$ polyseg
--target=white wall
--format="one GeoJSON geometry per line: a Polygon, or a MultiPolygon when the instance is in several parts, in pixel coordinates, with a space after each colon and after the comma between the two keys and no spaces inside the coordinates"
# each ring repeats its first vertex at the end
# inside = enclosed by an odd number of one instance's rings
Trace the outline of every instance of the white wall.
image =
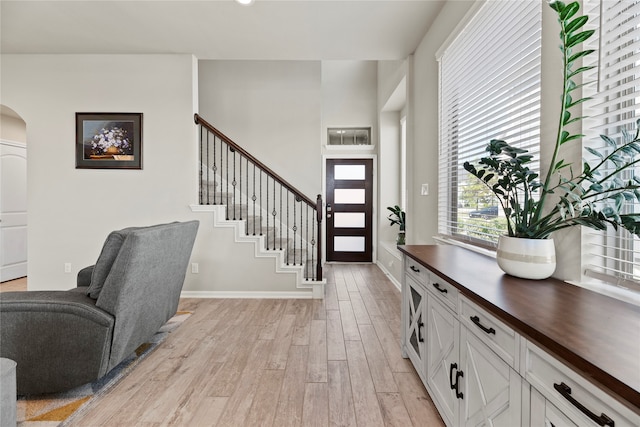
{"type": "Polygon", "coordinates": [[[321,166],[320,143],[321,113],[320,63],[316,61],[222,61],[208,60],[199,62],[199,95],[200,101],[199,114],[216,128],[240,145],[278,174],[313,200],[320,194],[321,166]]]}
{"type": "MultiPolygon", "coordinates": [[[[378,142],[377,97],[377,63],[373,61],[322,61],[322,145],[327,144],[327,127],[371,127],[371,139],[372,145],[377,146],[378,142]]],[[[340,153],[346,153],[343,149],[340,153]]]]}
{"type": "Polygon", "coordinates": [[[408,219],[409,241],[413,244],[434,244],[433,238],[437,233],[438,136],[438,64],[435,57],[436,52],[466,14],[474,1],[447,1],[440,13],[416,50],[413,59],[413,67],[409,71],[411,75],[408,129],[408,149],[409,157],[407,168],[411,178],[408,182],[408,199],[412,201],[409,205],[408,219]],[[431,191],[428,196],[419,196],[422,183],[428,183],[431,191]]]}
{"type": "Polygon", "coordinates": [[[30,289],[66,289],[75,286],[75,274],[80,268],[94,263],[107,233],[116,228],[194,218],[188,206],[197,201],[197,150],[195,126],[193,122],[193,78],[194,58],[190,55],[2,55],[1,67],[2,103],[16,111],[27,122],[28,157],[28,197],[29,227],[28,248],[30,289]],[[143,170],[97,170],[75,169],[75,112],[143,112],[143,170]],[[73,272],[65,274],[63,266],[69,261],[73,272]]]}

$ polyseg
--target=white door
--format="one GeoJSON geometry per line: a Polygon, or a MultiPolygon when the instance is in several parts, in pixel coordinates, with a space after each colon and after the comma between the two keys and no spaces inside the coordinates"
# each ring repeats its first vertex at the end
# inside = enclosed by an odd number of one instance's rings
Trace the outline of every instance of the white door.
{"type": "Polygon", "coordinates": [[[0,282],[26,276],[27,272],[27,161],[26,145],[12,142],[0,141],[0,282]]]}

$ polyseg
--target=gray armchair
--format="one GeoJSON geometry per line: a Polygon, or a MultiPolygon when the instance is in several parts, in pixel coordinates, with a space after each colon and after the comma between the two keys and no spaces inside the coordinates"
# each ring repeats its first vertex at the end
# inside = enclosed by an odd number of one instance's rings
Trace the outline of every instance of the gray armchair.
{"type": "Polygon", "coordinates": [[[17,391],[19,395],[58,392],[95,380],[105,375],[148,339],[176,313],[180,295],[199,223],[195,221],[115,230],[108,237],[95,265],[81,270],[78,275],[78,287],[67,291],[47,291],[9,292],[0,294],[0,356],[16,361],[17,391]]]}

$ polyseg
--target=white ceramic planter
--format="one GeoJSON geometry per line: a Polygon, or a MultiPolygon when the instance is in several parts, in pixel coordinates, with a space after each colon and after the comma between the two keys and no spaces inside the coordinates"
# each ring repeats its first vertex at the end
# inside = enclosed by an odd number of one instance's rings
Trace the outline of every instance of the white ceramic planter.
{"type": "Polygon", "coordinates": [[[553,239],[531,239],[502,236],[499,239],[497,253],[497,262],[500,268],[506,273],[513,276],[528,279],[544,279],[550,277],[554,272],[556,267],[555,248],[553,239]]]}

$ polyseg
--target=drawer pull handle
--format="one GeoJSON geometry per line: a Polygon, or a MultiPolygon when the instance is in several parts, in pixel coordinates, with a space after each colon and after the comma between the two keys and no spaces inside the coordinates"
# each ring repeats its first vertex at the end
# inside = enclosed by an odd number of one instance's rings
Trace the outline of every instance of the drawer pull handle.
{"type": "Polygon", "coordinates": [[[470,319],[473,323],[486,333],[489,334],[494,334],[495,336],[496,332],[495,329],[491,327],[489,328],[488,328],[481,324],[480,320],[478,316],[471,316],[470,319]]]}
{"type": "Polygon", "coordinates": [[[420,271],[418,268],[413,265],[412,266],[411,264],[410,269],[413,271],[417,273],[421,272],[420,271]]]}
{"type": "Polygon", "coordinates": [[[433,284],[432,282],[432,286],[436,289],[442,293],[448,293],[448,290],[446,288],[442,288],[439,284],[434,282],[433,284]]]}
{"type": "Polygon", "coordinates": [[[449,375],[450,383],[450,387],[453,391],[456,387],[454,384],[453,375],[453,371],[458,368],[456,363],[452,363],[450,366],[450,371],[449,375]]]}
{"type": "Polygon", "coordinates": [[[600,426],[607,426],[614,427],[614,421],[609,418],[608,416],[603,413],[599,416],[592,412],[587,408],[575,399],[571,394],[571,388],[563,382],[559,384],[554,383],[554,389],[560,393],[564,398],[595,422],[600,426]]]}
{"type": "Polygon", "coordinates": [[[463,393],[459,391],[459,378],[463,377],[464,375],[462,371],[460,371],[456,372],[455,378],[455,382],[454,384],[453,371],[458,369],[457,363],[452,363],[450,366],[450,371],[449,375],[450,383],[450,387],[451,389],[456,391],[456,396],[459,400],[463,398],[463,393]]]}
{"type": "Polygon", "coordinates": [[[419,322],[418,325],[418,341],[420,342],[424,342],[424,338],[422,337],[421,330],[424,326],[424,324],[423,322],[419,322]]]}

